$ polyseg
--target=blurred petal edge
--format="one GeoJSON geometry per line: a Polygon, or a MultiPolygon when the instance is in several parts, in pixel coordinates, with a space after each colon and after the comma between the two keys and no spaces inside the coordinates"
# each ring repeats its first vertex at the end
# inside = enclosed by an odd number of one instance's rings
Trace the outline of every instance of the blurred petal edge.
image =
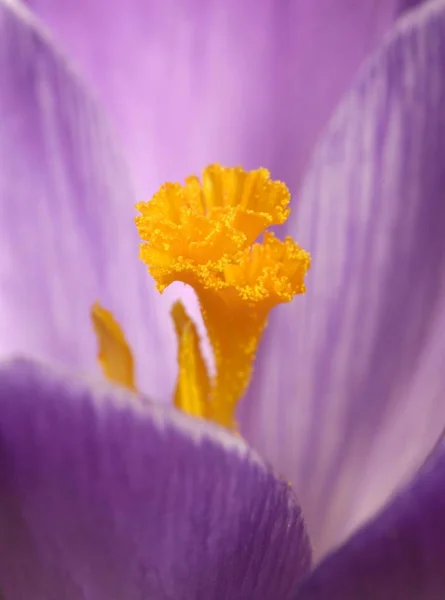
{"type": "Polygon", "coordinates": [[[142,598],[171,599],[288,599],[298,580],[310,570],[310,552],[300,510],[287,483],[276,479],[241,440],[203,422],[185,417],[173,409],[150,403],[120,389],[105,385],[95,388],[30,361],[18,360],[0,365],[0,580],[3,593],[8,600],[57,600],[142,598]]]}

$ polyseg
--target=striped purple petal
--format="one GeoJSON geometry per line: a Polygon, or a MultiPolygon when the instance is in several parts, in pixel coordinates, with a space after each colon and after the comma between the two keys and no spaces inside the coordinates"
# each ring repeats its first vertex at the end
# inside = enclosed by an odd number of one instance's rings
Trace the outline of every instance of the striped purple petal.
{"type": "Polygon", "coordinates": [[[0,586],[6,600],[67,600],[178,599],[288,600],[298,581],[310,570],[310,552],[300,510],[287,483],[276,478],[240,439],[184,416],[171,409],[149,403],[110,386],[96,387],[29,362],[18,361],[0,367],[0,586]]]}
{"type": "Polygon", "coordinates": [[[155,394],[170,392],[174,366],[174,350],[168,353],[170,339],[159,334],[161,318],[147,288],[151,283],[137,257],[138,248],[131,207],[133,196],[124,166],[100,111],[89,98],[87,92],[27,11],[17,3],[0,1],[0,338],[0,356],[23,353],[61,362],[77,370],[92,371],[97,369],[95,358],[96,348],[89,317],[90,306],[97,298],[116,312],[141,360],[139,379],[155,394]]]}
{"type": "Polygon", "coordinates": [[[294,600],[438,600],[444,597],[445,579],[445,440],[442,439],[415,479],[376,517],[341,548],[326,559],[302,586],[294,600]]]}
{"type": "Polygon", "coordinates": [[[296,0],[292,1],[260,0],[113,0],[27,0],[29,4],[44,21],[70,57],[76,62],[110,114],[126,152],[140,199],[147,198],[166,180],[181,178],[215,161],[231,165],[241,163],[247,168],[262,166],[270,168],[274,176],[285,180],[296,191],[315,140],[363,58],[374,48],[395,17],[411,3],[406,0],[296,0]]]}
{"type": "MultiPolygon", "coordinates": [[[[83,256],[94,256],[84,273],[92,272],[98,261],[100,235],[107,237],[107,249],[101,256],[99,296],[114,309],[136,351],[140,387],[159,398],[170,399],[173,389],[175,365],[173,330],[167,313],[173,297],[184,294],[183,288],[171,290],[163,299],[156,294],[148,277],[138,284],[137,248],[133,232],[129,232],[135,198],[148,198],[164,180],[181,178],[213,161],[255,167],[262,164],[297,191],[308,156],[321,129],[364,56],[372,50],[395,17],[411,3],[406,0],[367,0],[353,7],[349,0],[298,0],[294,2],[219,0],[203,3],[198,0],[28,0],[28,4],[49,30],[96,94],[120,141],[136,191],[136,197],[126,189],[108,141],[92,142],[91,130],[103,132],[103,122],[66,69],[41,40],[36,50],[23,33],[23,44],[14,38],[6,52],[15,53],[15,44],[21,43],[23,68],[36,73],[27,81],[28,88],[35,81],[48,92],[48,98],[63,96],[57,104],[59,116],[35,103],[14,102],[14,118],[24,121],[23,131],[34,130],[36,121],[41,125],[41,141],[16,140],[14,157],[37,147],[23,181],[29,181],[29,171],[51,181],[63,182],[67,209],[83,221],[76,228],[98,238],[93,244],[83,242],[77,269],[64,258],[65,272],[75,273],[84,262],[83,256]],[[57,139],[58,153],[42,164],[43,148],[52,137],[57,139]],[[63,95],[70,97],[76,88],[76,109],[63,95]],[[106,224],[101,223],[92,206],[106,216],[106,224]],[[54,70],[62,72],[63,85],[55,80],[54,70]],[[34,57],[47,66],[39,70],[34,57]],[[110,290],[104,291],[103,279],[110,290]],[[78,178],[84,178],[81,190],[78,178]]],[[[86,369],[93,363],[84,299],[90,298],[92,285],[86,275],[81,283],[73,275],[71,298],[80,297],[75,310],[69,302],[70,313],[83,312],[71,322],[79,324],[79,346],[70,350],[69,363],[78,365],[80,353],[86,369]]],[[[60,182],[46,202],[60,203],[60,182]]],[[[49,304],[44,298],[33,315],[42,315],[49,304]]],[[[14,166],[16,178],[22,179],[20,164],[14,166]]],[[[15,91],[19,98],[32,98],[29,89],[22,95],[15,91]]],[[[53,282],[67,277],[58,270],[53,282]]],[[[33,336],[42,341],[42,328],[33,336]]],[[[36,216],[27,209],[31,224],[36,216]]],[[[56,334],[48,330],[51,341],[56,334]]]]}
{"type": "Polygon", "coordinates": [[[402,19],[378,54],[365,66],[350,93],[346,96],[321,141],[303,189],[300,208],[292,220],[294,235],[314,255],[306,297],[275,313],[268,331],[243,417],[245,436],[256,448],[293,481],[299,493],[317,556],[339,543],[383,504],[391,493],[421,465],[445,424],[445,337],[445,297],[444,274],[445,248],[445,2],[438,0],[425,4],[402,19]]]}

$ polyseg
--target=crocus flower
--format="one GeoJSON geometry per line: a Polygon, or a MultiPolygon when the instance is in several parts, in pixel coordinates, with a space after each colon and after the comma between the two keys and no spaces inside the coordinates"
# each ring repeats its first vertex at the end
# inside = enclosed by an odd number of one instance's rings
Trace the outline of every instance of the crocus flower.
{"type": "Polygon", "coordinates": [[[165,12],[150,3],[135,2],[106,20],[97,1],[67,14],[67,3],[33,3],[35,14],[12,0],[0,1],[0,132],[1,280],[0,340],[2,356],[20,353],[26,359],[4,361],[0,369],[0,586],[5,599],[205,598],[350,599],[441,599],[445,589],[445,448],[440,436],[445,422],[443,362],[445,215],[444,203],[445,2],[367,4],[347,14],[347,3],[299,2],[279,10],[267,2],[201,5],[165,3],[165,12]],[[274,313],[265,334],[251,386],[238,414],[242,438],[144,397],[171,398],[174,379],[173,333],[136,258],[132,208],[135,195],[148,197],[162,181],[179,179],[214,161],[253,167],[263,163],[289,184],[296,197],[287,229],[314,257],[306,296],[274,313]],[[97,297],[118,316],[135,352],[141,397],[98,381],[94,374],[95,342],[88,319],[89,307],[97,297]],[[303,167],[324,121],[360,62],[403,7],[407,10],[357,76],[323,133],[307,170],[303,167]],[[320,62],[328,71],[312,71],[309,49],[314,31],[329,43],[319,51],[330,57],[335,29],[348,52],[347,61],[320,62]],[[113,120],[128,170],[101,113],[74,72],[80,69],[113,120]],[[311,73],[320,82],[319,95],[294,91],[309,86],[311,73]],[[58,53],[52,35],[71,53],[73,67],[58,53]],[[137,88],[142,68],[151,75],[143,96],[137,88]],[[180,88],[187,98],[183,113],[176,113],[180,88]],[[260,98],[240,111],[248,91],[260,98]],[[54,33],[49,34],[35,15],[46,18],[54,33]],[[85,22],[95,22],[94,35],[86,36],[85,22]],[[101,26],[110,46],[99,46],[101,26]],[[211,40],[204,54],[202,40],[211,40]],[[196,124],[187,133],[183,123],[196,124]]]}

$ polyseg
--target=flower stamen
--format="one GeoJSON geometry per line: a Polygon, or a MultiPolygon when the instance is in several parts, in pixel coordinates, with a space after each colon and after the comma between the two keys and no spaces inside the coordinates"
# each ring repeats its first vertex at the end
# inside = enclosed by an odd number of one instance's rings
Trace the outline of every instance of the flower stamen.
{"type": "Polygon", "coordinates": [[[182,308],[173,308],[173,314],[179,341],[179,373],[175,404],[193,414],[209,418],[231,429],[236,429],[235,414],[237,403],[244,393],[250,380],[254,358],[270,311],[276,304],[289,301],[297,294],[305,292],[304,277],[310,265],[310,255],[288,237],[282,242],[266,229],[284,223],[289,215],[290,193],[282,182],[270,180],[269,172],[265,169],[248,172],[239,167],[229,168],[213,165],[204,170],[201,183],[196,176],[187,178],[184,185],[176,183],[163,185],[150,202],[142,202],[136,206],[141,215],[135,220],[142,241],[140,255],[161,292],[174,281],[181,281],[192,286],[197,294],[204,322],[215,358],[216,373],[211,381],[200,352],[196,329],[182,308]],[[263,232],[264,240],[254,243],[263,232]]]}
{"type": "Polygon", "coordinates": [[[106,378],[112,382],[134,391],[136,388],[134,370],[134,362],[131,350],[122,330],[111,312],[103,308],[97,301],[92,307],[91,312],[91,317],[98,343],[98,361],[106,378]]]}
{"type": "Polygon", "coordinates": [[[178,301],[173,306],[171,312],[174,323],[178,341],[178,360],[179,370],[175,395],[175,407],[195,417],[209,418],[209,408],[208,404],[211,386],[207,368],[201,352],[199,335],[195,325],[186,312],[182,303],[178,301]]]}

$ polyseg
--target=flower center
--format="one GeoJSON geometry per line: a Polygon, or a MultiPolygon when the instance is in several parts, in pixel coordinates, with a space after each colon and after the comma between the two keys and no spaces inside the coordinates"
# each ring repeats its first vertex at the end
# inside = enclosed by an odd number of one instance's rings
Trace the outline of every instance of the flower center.
{"type": "Polygon", "coordinates": [[[187,178],[184,185],[168,183],[161,187],[151,201],[139,203],[136,207],[140,214],[135,221],[142,241],[140,255],[161,292],[175,280],[191,285],[196,293],[215,360],[215,375],[211,378],[201,352],[199,336],[195,326],[180,303],[173,305],[172,314],[178,339],[178,354],[179,370],[175,398],[176,405],[191,414],[213,420],[230,429],[236,429],[235,410],[250,381],[254,359],[270,310],[279,303],[288,302],[296,295],[305,291],[304,278],[310,264],[310,255],[288,237],[282,242],[266,229],[284,223],[289,215],[290,193],[282,182],[271,180],[269,172],[264,169],[247,172],[239,167],[229,168],[212,165],[203,170],[202,182],[195,176],[187,178]]]}

